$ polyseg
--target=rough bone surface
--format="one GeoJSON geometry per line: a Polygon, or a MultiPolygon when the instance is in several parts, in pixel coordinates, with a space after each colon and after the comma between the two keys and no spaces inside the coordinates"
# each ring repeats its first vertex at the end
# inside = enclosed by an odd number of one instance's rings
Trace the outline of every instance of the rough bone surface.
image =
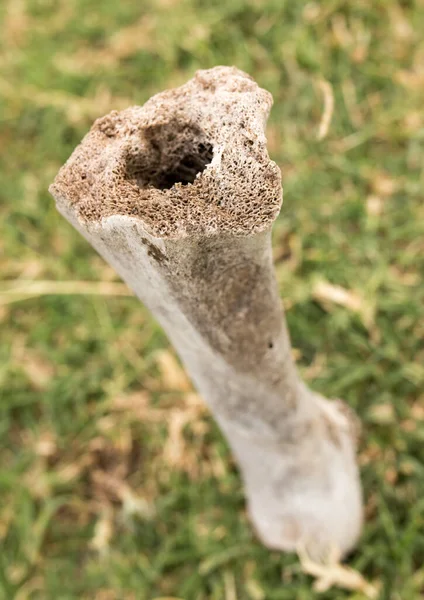
{"type": "Polygon", "coordinates": [[[186,85],[154,96],[142,107],[135,106],[121,112],[113,112],[97,120],[89,133],[60,172],[54,184],[54,193],[66,195],[67,202],[79,218],[85,221],[96,221],[116,214],[139,217],[150,235],[170,238],[185,235],[225,233],[240,235],[262,231],[270,225],[280,210],[281,200],[280,171],[268,158],[263,127],[272,103],[271,94],[259,88],[251,78],[234,70],[229,78],[227,68],[217,68],[213,74],[202,70],[186,85]]]}
{"type": "Polygon", "coordinates": [[[104,257],[151,310],[165,330],[196,385],[213,412],[236,457],[244,481],[249,512],[256,531],[265,544],[275,549],[294,550],[301,542],[314,554],[323,554],[335,545],[345,554],[357,542],[362,522],[361,494],[356,460],[355,420],[341,401],[331,402],[309,390],[300,379],[291,356],[290,342],[274,276],[271,247],[271,227],[281,207],[282,194],[279,168],[268,158],[264,128],[273,99],[248,76],[235,68],[221,67],[199,72],[184,86],[156,95],[142,107],[134,107],[99,118],[57,176],[51,189],[59,210],[104,257]]]}

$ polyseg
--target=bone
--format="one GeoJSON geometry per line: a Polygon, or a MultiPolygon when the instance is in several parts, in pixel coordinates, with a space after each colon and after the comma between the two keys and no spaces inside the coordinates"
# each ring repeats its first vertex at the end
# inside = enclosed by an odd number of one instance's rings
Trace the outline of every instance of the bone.
{"type": "Polygon", "coordinates": [[[60,212],[117,272],[162,325],[192,380],[217,420],[238,464],[244,484],[248,512],[258,536],[267,547],[291,552],[301,545],[313,556],[321,556],[335,546],[343,556],[356,545],[362,526],[362,499],[356,459],[356,418],[341,401],[329,401],[308,388],[301,379],[292,358],[291,345],[276,284],[272,258],[271,230],[282,204],[281,172],[268,155],[264,130],[272,102],[271,95],[257,86],[251,77],[231,66],[198,71],[193,79],[181,87],[155,95],[142,107],[137,106],[99,118],[58,174],[50,189],[60,212]]]}

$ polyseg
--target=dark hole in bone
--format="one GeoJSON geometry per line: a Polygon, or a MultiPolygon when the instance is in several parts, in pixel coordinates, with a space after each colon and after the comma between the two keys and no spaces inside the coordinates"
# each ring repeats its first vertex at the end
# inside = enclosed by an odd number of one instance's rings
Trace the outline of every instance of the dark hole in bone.
{"type": "Polygon", "coordinates": [[[213,156],[213,148],[211,144],[199,144],[197,151],[184,155],[176,165],[168,171],[160,172],[154,182],[152,181],[153,186],[159,189],[168,189],[172,187],[178,182],[184,185],[195,182],[197,174],[202,173],[211,161],[213,156]],[[202,150],[198,150],[201,146],[202,150]]]}
{"type": "Polygon", "coordinates": [[[140,188],[154,188],[162,190],[169,189],[178,183],[185,185],[193,183],[199,173],[202,173],[213,158],[213,145],[205,139],[204,133],[197,127],[172,121],[170,123],[156,127],[144,132],[145,142],[144,149],[128,156],[127,161],[127,179],[136,180],[140,188]]]}

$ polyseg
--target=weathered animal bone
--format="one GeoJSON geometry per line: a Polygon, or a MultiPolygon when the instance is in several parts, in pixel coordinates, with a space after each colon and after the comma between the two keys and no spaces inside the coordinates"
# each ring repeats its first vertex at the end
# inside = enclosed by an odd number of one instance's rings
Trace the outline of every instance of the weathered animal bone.
{"type": "Polygon", "coordinates": [[[245,484],[249,515],[263,544],[273,549],[294,550],[300,542],[316,555],[335,545],[345,554],[356,543],[362,524],[361,493],[356,463],[355,419],[341,401],[328,401],[312,391],[301,381],[292,359],[290,342],[274,276],[271,249],[271,227],[280,209],[282,197],[279,167],[268,158],[264,128],[273,99],[248,76],[235,68],[221,67],[198,72],[186,85],[154,96],[142,107],[135,107],[100,118],[60,171],[50,189],[60,211],[120,275],[150,309],[165,330],[198,389],[210,407],[236,457],[245,484]]]}

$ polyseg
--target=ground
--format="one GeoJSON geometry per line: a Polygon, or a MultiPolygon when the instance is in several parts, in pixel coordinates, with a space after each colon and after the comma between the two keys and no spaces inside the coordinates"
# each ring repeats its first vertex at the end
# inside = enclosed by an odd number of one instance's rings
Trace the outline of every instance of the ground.
{"type": "MultiPolygon", "coordinates": [[[[46,188],[95,118],[110,110],[144,102],[153,93],[185,82],[199,68],[232,63],[251,74],[276,100],[267,131],[270,154],[283,170],[284,206],[274,231],[276,270],[298,364],[310,386],[330,397],[343,397],[362,416],[363,430],[359,454],[366,505],[366,526],[359,546],[348,564],[378,589],[383,600],[415,600],[424,595],[424,281],[424,112],[424,0],[328,1],[160,0],[150,3],[104,0],[3,0],[0,5],[2,36],[0,40],[0,359],[0,598],[23,600],[151,600],[163,597],[194,600],[310,600],[319,595],[297,556],[268,551],[256,540],[246,518],[240,478],[219,431],[185,377],[162,331],[148,313],[80,236],[57,213],[46,188]]],[[[346,591],[337,583],[319,596],[322,600],[361,599],[367,591],[346,591]]]]}

